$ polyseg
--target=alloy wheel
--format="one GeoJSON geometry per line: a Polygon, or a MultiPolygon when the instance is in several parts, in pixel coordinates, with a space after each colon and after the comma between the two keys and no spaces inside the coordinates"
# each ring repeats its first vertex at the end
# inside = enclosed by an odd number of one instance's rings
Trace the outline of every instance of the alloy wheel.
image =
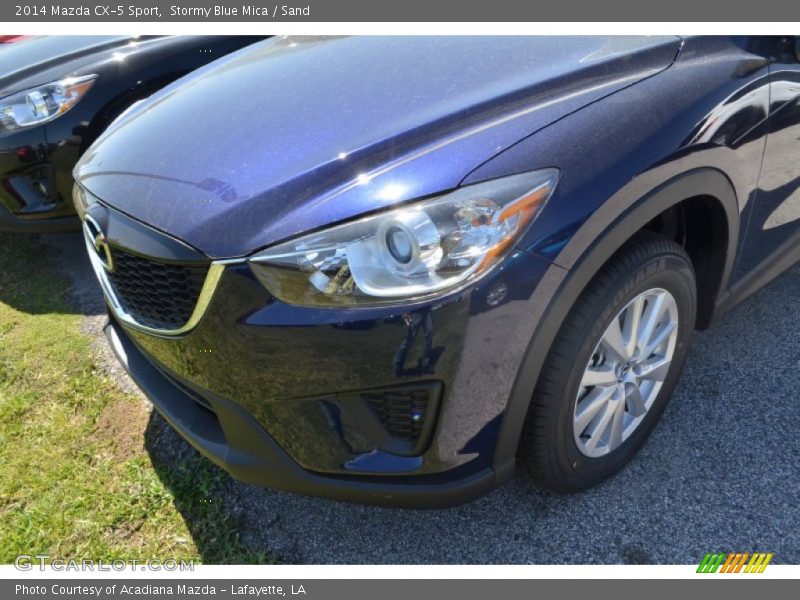
{"type": "Polygon", "coordinates": [[[641,423],[654,402],[670,369],[678,334],[678,309],[675,299],[669,291],[659,288],[653,288],[638,294],[612,320],[597,343],[581,380],[574,409],[573,428],[575,442],[581,454],[593,458],[601,457],[612,452],[628,439],[641,423]]]}

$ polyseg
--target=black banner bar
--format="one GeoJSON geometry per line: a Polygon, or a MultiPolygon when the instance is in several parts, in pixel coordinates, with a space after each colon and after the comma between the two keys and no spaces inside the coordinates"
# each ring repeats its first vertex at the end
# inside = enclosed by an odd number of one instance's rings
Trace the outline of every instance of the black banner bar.
{"type": "Polygon", "coordinates": [[[16,22],[245,22],[569,22],[602,21],[636,22],[644,21],[717,22],[784,22],[800,21],[800,4],[786,0],[761,0],[757,2],[706,0],[672,0],[668,2],[643,2],[639,0],[610,0],[591,2],[584,0],[560,0],[556,2],[536,2],[516,0],[474,0],[470,1],[444,0],[406,0],[402,1],[354,0],[281,0],[263,3],[222,0],[109,0],[99,2],[95,0],[11,0],[0,3],[0,19],[6,27],[16,22]]]}
{"type": "Polygon", "coordinates": [[[390,600],[457,598],[461,600],[484,600],[496,598],[551,598],[633,597],[638,594],[650,600],[709,594],[705,597],[744,598],[758,594],[764,597],[795,597],[796,581],[740,576],[722,577],[718,575],[686,580],[506,580],[217,580],[108,580],[45,579],[21,581],[3,580],[0,584],[0,597],[7,599],[83,600],[93,598],[107,600],[129,600],[133,598],[167,599],[208,598],[251,600],[351,600],[355,598],[390,600]]]}

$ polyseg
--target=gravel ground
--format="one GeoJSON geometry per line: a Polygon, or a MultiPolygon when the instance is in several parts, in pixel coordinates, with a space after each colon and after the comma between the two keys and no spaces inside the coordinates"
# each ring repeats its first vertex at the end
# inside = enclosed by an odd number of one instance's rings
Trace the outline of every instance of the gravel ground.
{"type": "MultiPolygon", "coordinates": [[[[680,383],[660,423],[638,456],[617,476],[597,488],[581,494],[562,496],[536,489],[520,471],[511,482],[469,505],[440,511],[406,511],[351,505],[268,490],[227,479],[220,501],[222,511],[235,516],[244,543],[254,549],[272,551],[288,563],[401,563],[697,563],[709,551],[771,551],[776,563],[800,563],[800,415],[798,387],[800,363],[800,267],[796,267],[733,311],[711,330],[698,334],[680,383]]],[[[86,316],[85,330],[96,337],[109,369],[125,389],[136,389],[107,350],[100,332],[104,317],[102,300],[77,235],[49,235],[44,240],[60,248],[74,284],[74,297],[86,316]]],[[[156,416],[151,421],[158,432],[152,453],[155,460],[172,460],[193,451],[156,416]]]]}

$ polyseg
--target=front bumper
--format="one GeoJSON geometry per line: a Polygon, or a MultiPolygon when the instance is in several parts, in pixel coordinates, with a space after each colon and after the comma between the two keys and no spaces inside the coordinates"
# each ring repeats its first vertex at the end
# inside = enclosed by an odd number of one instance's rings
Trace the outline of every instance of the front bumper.
{"type": "Polygon", "coordinates": [[[15,233],[57,233],[61,232],[74,231],[80,229],[80,221],[77,216],[73,215],[48,218],[39,218],[35,219],[25,218],[21,218],[15,215],[0,203],[0,231],[15,233]]]}
{"type": "MultiPolygon", "coordinates": [[[[558,268],[536,256],[517,250],[497,269],[473,286],[439,299],[394,306],[323,309],[286,305],[269,294],[245,260],[226,261],[194,327],[172,334],[144,329],[115,311],[116,304],[108,298],[112,316],[107,332],[117,355],[168,421],[200,451],[241,479],[272,487],[354,501],[409,506],[442,506],[463,502],[490,489],[513,474],[516,442],[502,437],[511,395],[519,396],[518,374],[544,306],[552,301],[552,275],[558,268]]],[[[95,202],[87,212],[104,229],[112,255],[132,248],[155,261],[189,262],[204,256],[176,241],[95,202]]]]}
{"type": "Polygon", "coordinates": [[[0,231],[27,233],[44,233],[70,231],[80,229],[80,223],[73,208],[71,197],[72,178],[70,174],[80,152],[80,137],[75,133],[81,131],[77,121],[85,114],[78,109],[66,114],[58,127],[52,126],[62,119],[57,120],[47,126],[40,126],[0,135],[0,231]]]}
{"type": "Polygon", "coordinates": [[[488,492],[495,484],[494,471],[488,467],[465,476],[456,472],[443,476],[423,476],[398,478],[325,476],[304,470],[281,449],[258,422],[240,406],[219,396],[204,394],[214,409],[209,411],[194,400],[190,388],[151,363],[112,316],[105,328],[105,333],[114,352],[132,378],[175,430],[203,455],[238,479],[278,489],[347,501],[399,507],[434,508],[460,504],[488,492]]]}

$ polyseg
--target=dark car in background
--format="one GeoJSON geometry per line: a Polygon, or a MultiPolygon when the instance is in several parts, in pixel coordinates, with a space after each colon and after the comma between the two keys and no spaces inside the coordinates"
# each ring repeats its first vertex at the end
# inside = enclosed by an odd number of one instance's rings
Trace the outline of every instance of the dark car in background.
{"type": "Polygon", "coordinates": [[[793,37],[448,37],[274,38],[174,83],[124,115],[88,150],[76,168],[75,200],[83,219],[86,247],[109,305],[108,339],[121,361],[167,421],[202,453],[240,479],[288,490],[354,501],[405,506],[440,506],[468,500],[509,479],[518,460],[541,485],[562,491],[579,491],[606,479],[632,458],[657,423],[680,375],[693,336],[800,258],[800,71],[793,37]]]}
{"type": "Polygon", "coordinates": [[[41,36],[20,40],[3,47],[0,53],[0,231],[41,232],[74,229],[81,225],[71,204],[72,170],[79,157],[107,126],[128,107],[185,74],[218,58],[263,38],[228,36],[41,36]]]}

